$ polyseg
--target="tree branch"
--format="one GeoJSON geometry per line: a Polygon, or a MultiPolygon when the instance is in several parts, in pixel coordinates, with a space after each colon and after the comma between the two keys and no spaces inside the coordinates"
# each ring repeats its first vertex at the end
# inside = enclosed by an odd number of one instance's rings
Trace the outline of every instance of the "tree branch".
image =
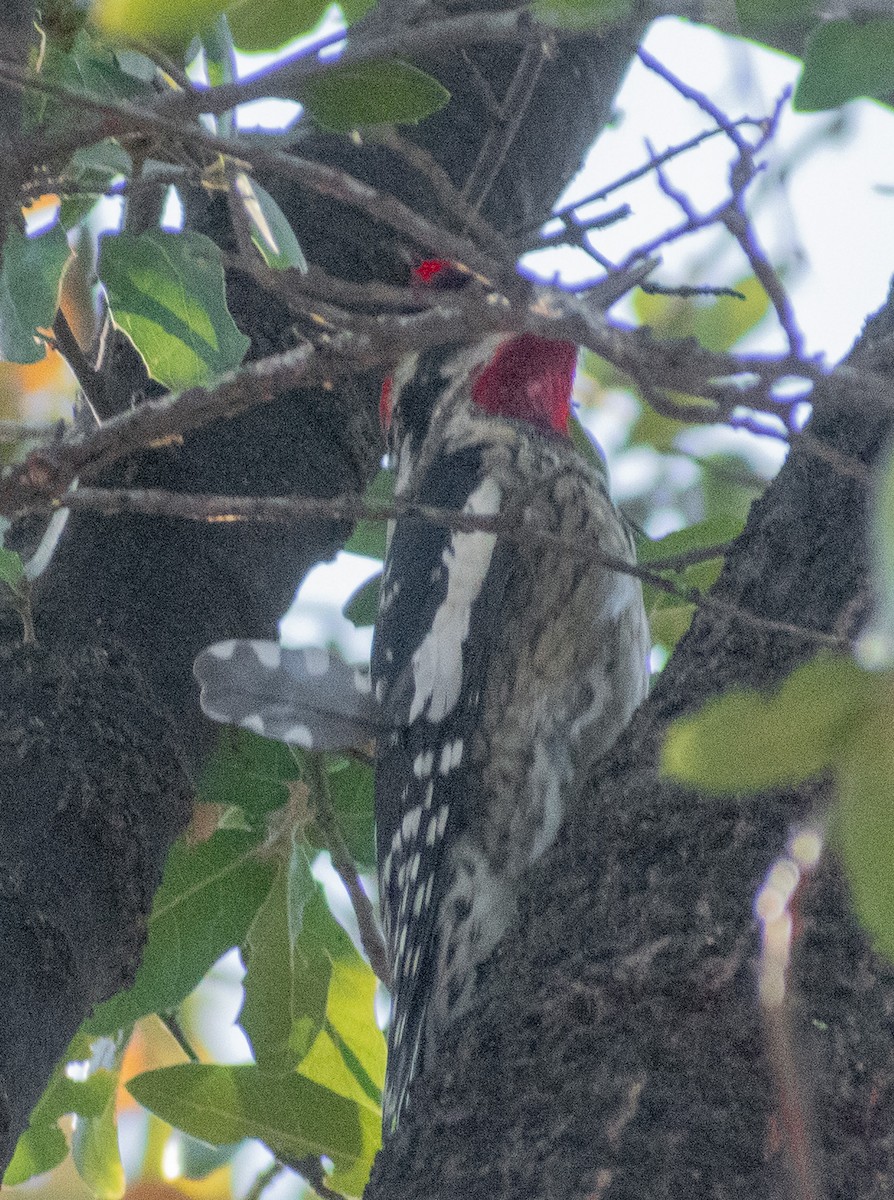
{"type": "Polygon", "coordinates": [[[558,35],[568,37],[592,36],[592,31],[570,31],[537,24],[525,7],[501,12],[471,13],[426,22],[418,25],[398,24],[379,34],[364,38],[362,24],[348,34],[345,50],[338,58],[319,59],[314,47],[294,59],[275,66],[243,82],[221,86],[198,93],[169,93],[156,103],[157,110],[168,115],[195,116],[201,113],[219,114],[245,101],[272,96],[294,98],[302,83],[339,69],[396,58],[415,59],[475,45],[521,44],[536,40],[552,41],[558,35]]]}
{"type": "Polygon", "coordinates": [[[442,525],[465,532],[480,531],[492,532],[511,541],[536,541],[601,563],[608,569],[629,576],[688,603],[717,610],[766,632],[785,633],[811,643],[841,650],[849,649],[848,639],[792,623],[769,620],[677,584],[660,573],[664,569],[677,570],[677,562],[665,567],[659,560],[647,566],[634,564],[602,552],[597,543],[570,542],[548,531],[501,516],[472,515],[456,510],[396,499],[389,504],[373,504],[354,496],[328,497],[241,497],[175,493],[158,490],[98,489],[81,486],[55,501],[51,507],[98,513],[109,517],[136,513],[214,523],[242,521],[287,524],[314,516],[346,521],[407,519],[442,525]]]}
{"type": "Polygon", "coordinates": [[[314,818],[330,855],[333,867],[343,883],[357,920],[362,945],[374,973],[386,987],[390,987],[390,972],[386,948],[372,904],[362,884],[357,867],[347,847],[332,805],[327,777],[319,755],[306,751],[300,760],[309,774],[308,781],[311,801],[314,809],[314,818]]]}
{"type": "MultiPolygon", "coordinates": [[[[491,332],[534,332],[549,338],[566,339],[595,351],[648,387],[653,380],[666,389],[710,396],[727,405],[768,406],[775,412],[778,403],[768,398],[772,383],[795,376],[861,396],[861,404],[892,405],[891,383],[869,372],[840,367],[827,375],[819,365],[788,355],[734,355],[708,351],[692,343],[661,342],[647,333],[609,322],[594,305],[595,290],[588,303],[555,289],[533,288],[528,306],[514,305],[504,296],[471,292],[424,312],[379,319],[373,333],[348,329],[325,336],[317,347],[306,343],[245,366],[223,377],[211,388],[197,387],[142,403],[86,433],[80,431],[32,452],[24,462],[7,469],[0,483],[0,513],[9,515],[40,501],[61,495],[78,475],[86,478],[126,455],[176,439],[215,420],[232,417],[258,405],[269,404],[289,388],[339,379],[359,371],[389,368],[403,352],[475,338],[491,332]],[[721,381],[752,376],[755,381],[738,387],[721,381]]],[[[616,285],[610,277],[605,288],[616,285]]]]}

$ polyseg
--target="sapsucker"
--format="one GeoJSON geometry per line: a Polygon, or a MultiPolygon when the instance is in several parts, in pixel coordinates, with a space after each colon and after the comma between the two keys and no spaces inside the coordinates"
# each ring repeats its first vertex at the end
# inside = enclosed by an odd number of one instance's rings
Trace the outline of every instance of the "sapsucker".
{"type": "Polygon", "coordinates": [[[633,563],[633,538],[609,498],[603,473],[574,448],[568,433],[576,351],[570,344],[526,335],[489,338],[471,346],[430,351],[401,362],[384,396],[400,500],[496,519],[498,529],[460,529],[404,515],[391,529],[373,645],[371,681],[339,664],[342,699],[320,660],[260,643],[226,643],[203,652],[195,665],[208,715],[304,745],[332,746],[345,722],[358,730],[355,742],[377,732],[376,821],[382,915],[392,974],[392,1010],[384,1109],[385,1134],[396,1128],[413,1076],[430,1065],[446,1028],[472,1007],[484,965],[512,920],[527,872],[552,842],[593,761],[608,749],[646,693],[648,637],[640,587],[635,578],[602,565],[598,553],[633,563]]]}
{"type": "Polygon", "coordinates": [[[377,761],[376,814],[383,915],[392,968],[393,1002],[385,1101],[385,1128],[395,1127],[415,1072],[430,1063],[445,1028],[471,1008],[481,970],[512,919],[527,870],[553,842],[571,796],[581,788],[590,764],[608,749],[646,694],[649,640],[639,583],[602,565],[594,551],[633,563],[633,538],[609,499],[603,474],[575,449],[568,434],[575,355],[574,346],[526,335],[431,354],[397,372],[391,389],[399,498],[503,520],[506,532],[439,529],[409,518],[396,522],[386,560],[372,659],[373,692],[384,719],[377,761]]]}

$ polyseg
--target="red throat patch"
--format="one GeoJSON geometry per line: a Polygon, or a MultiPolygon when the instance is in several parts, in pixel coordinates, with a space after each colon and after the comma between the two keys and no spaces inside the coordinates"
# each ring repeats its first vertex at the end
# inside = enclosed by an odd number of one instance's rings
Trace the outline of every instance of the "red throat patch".
{"type": "Polygon", "coordinates": [[[481,370],[473,383],[472,398],[480,408],[494,415],[525,421],[541,429],[567,436],[571,412],[571,399],[578,348],[571,342],[546,339],[534,334],[527,333],[511,339],[500,346],[490,363],[481,370]]]}

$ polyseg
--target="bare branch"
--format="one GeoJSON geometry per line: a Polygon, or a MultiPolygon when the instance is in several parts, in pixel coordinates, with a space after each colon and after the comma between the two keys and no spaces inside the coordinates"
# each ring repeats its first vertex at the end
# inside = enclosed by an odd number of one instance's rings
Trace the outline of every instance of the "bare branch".
{"type": "MultiPolygon", "coordinates": [[[[709,351],[693,341],[660,341],[649,333],[609,321],[599,309],[603,290],[608,301],[619,289],[617,273],[591,292],[585,300],[551,288],[529,288],[529,303],[523,306],[498,293],[472,289],[444,296],[428,311],[351,321],[349,315],[338,313],[345,326],[321,334],[316,345],[306,342],[227,374],[212,387],[200,387],[146,401],[88,431],[78,431],[33,451],[24,462],[8,467],[0,482],[0,513],[10,515],[63,494],[77,475],[85,479],[125,455],[181,437],[193,429],[272,401],[291,388],[314,385],[334,386],[339,379],[372,369],[386,370],[405,352],[477,339],[486,334],[531,332],[585,346],[630,375],[646,393],[650,388],[703,396],[727,413],[740,406],[779,416],[789,405],[774,398],[772,388],[781,380],[799,377],[841,403],[881,409],[892,407],[892,381],[870,372],[842,366],[830,371],[792,355],[734,355],[709,351]]],[[[743,425],[747,418],[731,418],[743,425]]]]}
{"type": "Polygon", "coordinates": [[[402,157],[407,164],[427,181],[432,194],[440,204],[444,220],[451,223],[457,223],[464,232],[476,238],[479,244],[490,247],[492,251],[507,260],[514,260],[517,256],[513,248],[498,231],[467,203],[462,193],[454,184],[445,170],[424,147],[408,140],[393,127],[381,126],[367,131],[363,136],[366,141],[374,141],[402,157]]]}
{"type": "Polygon", "coordinates": [[[354,521],[362,519],[387,521],[395,519],[414,520],[447,526],[464,532],[481,531],[492,532],[511,541],[529,543],[533,540],[569,554],[585,556],[618,573],[628,575],[684,602],[716,611],[768,632],[780,632],[817,644],[846,650],[849,640],[817,630],[760,617],[731,604],[700,593],[697,589],[682,587],[660,573],[655,564],[647,566],[633,564],[601,551],[597,542],[570,542],[549,531],[502,516],[481,516],[396,498],[389,504],[371,504],[354,495],[327,498],[298,496],[250,497],[176,493],[155,489],[105,489],[81,487],[54,501],[51,507],[96,512],[109,516],[137,513],[209,522],[255,521],[285,524],[312,517],[354,521]]]}
{"type": "MultiPolygon", "coordinates": [[[[730,170],[731,200],[717,215],[741,247],[754,273],[769,297],[792,353],[803,355],[803,336],[798,326],[790,300],[777,273],[759,244],[745,210],[744,192],[761,169],[755,161],[755,155],[760,152],[774,135],[784,105],[791,95],[791,89],[785,89],[777,101],[773,113],[760,127],[760,136],[754,145],[742,133],[738,122],[734,122],[702,92],[688,85],[647,51],[640,47],[637,53],[644,65],[662,78],[682,96],[696,104],[730,140],[736,149],[737,157],[730,170]]],[[[671,188],[659,172],[659,181],[665,193],[675,200],[695,227],[699,222],[686,197],[671,188]]]]}
{"type": "Polygon", "coordinates": [[[58,433],[62,422],[18,421],[5,419],[0,421],[0,444],[14,444],[25,440],[42,439],[47,439],[58,433]]]}
{"type": "Polygon", "coordinates": [[[334,167],[275,149],[266,149],[253,139],[222,137],[197,125],[185,126],[182,119],[126,102],[99,99],[89,94],[46,79],[5,60],[0,60],[0,82],[16,89],[34,89],[100,114],[103,120],[81,129],[74,137],[45,142],[32,138],[21,149],[34,161],[55,158],[106,137],[119,137],[132,132],[153,133],[253,163],[256,168],[265,168],[318,195],[346,204],[397,232],[435,256],[467,265],[471,270],[508,286],[514,273],[514,263],[502,263],[482,251],[469,240],[432,223],[389,193],[383,192],[334,167]]]}
{"type": "Polygon", "coordinates": [[[528,110],[547,55],[550,51],[550,43],[541,39],[539,44],[528,44],[520,59],[496,120],[483,140],[478,155],[462,191],[462,196],[477,217],[499,174],[528,110]]]}
{"type": "Polygon", "coordinates": [[[696,548],[676,554],[649,559],[650,569],[663,571],[668,570],[679,571],[691,566],[725,556],[733,544],[731,540],[696,548]]]}
{"type": "Polygon", "coordinates": [[[345,887],[357,920],[362,944],[374,973],[386,987],[390,986],[390,972],[386,949],[371,902],[364,889],[355,863],[347,847],[332,805],[327,776],[320,755],[303,751],[300,762],[310,777],[307,781],[314,810],[314,818],[330,855],[333,866],[345,887]]]}

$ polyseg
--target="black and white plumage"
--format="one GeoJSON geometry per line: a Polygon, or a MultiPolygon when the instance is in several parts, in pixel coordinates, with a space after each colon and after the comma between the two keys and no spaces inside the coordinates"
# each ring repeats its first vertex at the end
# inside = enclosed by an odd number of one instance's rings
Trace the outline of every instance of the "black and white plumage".
{"type": "Polygon", "coordinates": [[[571,795],[582,786],[589,765],[608,749],[646,693],[649,640],[638,581],[607,569],[585,553],[587,545],[632,563],[633,540],[608,497],[603,476],[574,449],[567,435],[574,347],[527,336],[427,355],[402,386],[399,372],[392,384],[400,497],[480,515],[508,517],[514,536],[436,528],[414,520],[398,520],[389,545],[373,649],[372,680],[382,723],[376,782],[377,833],[383,915],[392,968],[393,1004],[385,1101],[385,1133],[396,1127],[413,1076],[431,1063],[444,1030],[473,1006],[481,969],[513,918],[526,871],[554,841],[571,795]]]}
{"type": "Polygon", "coordinates": [[[591,763],[609,748],[646,693],[649,640],[638,581],[595,562],[587,546],[632,563],[633,539],[607,495],[604,475],[575,450],[567,434],[575,353],[571,345],[528,336],[492,338],[460,349],[432,351],[401,363],[386,394],[400,498],[508,521],[511,537],[487,530],[462,531],[405,517],[391,529],[373,646],[371,682],[339,662],[262,643],[222,643],[203,652],[196,663],[205,714],[299,745],[322,749],[359,744],[377,733],[376,822],[382,915],[392,975],[392,1013],[384,1107],[385,1135],[395,1130],[414,1076],[431,1065],[445,1030],[472,1008],[484,965],[512,920],[527,872],[552,843],[591,763]]]}

